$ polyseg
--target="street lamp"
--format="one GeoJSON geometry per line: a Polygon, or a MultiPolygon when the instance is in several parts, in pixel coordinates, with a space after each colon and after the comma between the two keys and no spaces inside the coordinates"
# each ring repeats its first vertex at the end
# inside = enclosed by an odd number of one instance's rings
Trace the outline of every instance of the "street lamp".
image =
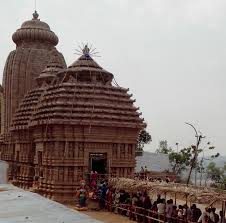
{"type": "Polygon", "coordinates": [[[190,179],[192,171],[195,166],[197,160],[198,152],[198,148],[201,142],[201,139],[206,137],[202,136],[202,134],[198,134],[198,132],[194,126],[191,124],[186,122],[184,123],[192,127],[195,132],[195,136],[197,140],[196,141],[196,146],[192,146],[193,152],[194,150],[194,155],[192,160],[190,169],[187,181],[187,186],[188,186],[190,179]]]}
{"type": "Polygon", "coordinates": [[[179,143],[177,141],[176,144],[175,144],[177,148],[177,154],[178,152],[178,147],[179,143]]]}

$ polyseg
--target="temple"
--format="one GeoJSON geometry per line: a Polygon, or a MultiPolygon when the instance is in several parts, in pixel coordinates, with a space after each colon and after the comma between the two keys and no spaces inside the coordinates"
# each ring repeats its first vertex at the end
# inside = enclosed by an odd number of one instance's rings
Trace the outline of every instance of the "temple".
{"type": "Polygon", "coordinates": [[[106,174],[115,176],[126,177],[133,175],[135,166],[135,152],[139,133],[146,125],[140,115],[139,108],[135,107],[132,95],[128,93],[128,89],[113,85],[113,74],[105,70],[95,62],[88,46],[84,46],[80,57],[67,68],[63,55],[55,49],[58,42],[57,36],[52,32],[47,24],[39,20],[37,12],[34,12],[33,19],[24,23],[13,35],[13,40],[16,44],[16,49],[10,53],[5,66],[3,78],[3,113],[1,118],[2,128],[2,134],[0,148],[1,159],[9,162],[9,178],[17,185],[23,188],[30,188],[36,185],[38,192],[44,196],[59,201],[64,202],[73,200],[75,191],[81,179],[84,179],[85,175],[91,171],[96,171],[100,174],[106,174]]]}

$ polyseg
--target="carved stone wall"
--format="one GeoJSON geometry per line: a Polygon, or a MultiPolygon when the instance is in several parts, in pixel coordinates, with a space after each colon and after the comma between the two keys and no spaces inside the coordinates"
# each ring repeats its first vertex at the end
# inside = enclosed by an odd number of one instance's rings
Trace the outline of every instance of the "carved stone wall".
{"type": "Polygon", "coordinates": [[[1,134],[3,134],[4,128],[4,99],[3,92],[3,88],[0,84],[0,107],[1,105],[0,110],[1,114],[0,115],[0,119],[1,121],[0,120],[1,128],[1,134]]]}
{"type": "Polygon", "coordinates": [[[112,85],[113,75],[99,66],[89,55],[89,50],[86,45],[82,56],[66,69],[63,56],[54,48],[58,41],[57,37],[50,30],[47,24],[37,20],[36,13],[32,21],[25,22],[19,30],[13,35],[13,39],[17,45],[17,49],[9,54],[4,73],[4,90],[5,104],[4,137],[0,141],[1,158],[9,162],[9,175],[14,184],[24,188],[35,187],[38,192],[44,196],[62,202],[73,202],[76,188],[80,185],[80,181],[85,178],[87,173],[90,173],[93,160],[93,154],[100,154],[104,155],[103,169],[106,174],[122,177],[128,177],[134,174],[135,160],[135,151],[137,140],[140,130],[146,126],[138,111],[140,109],[134,106],[135,101],[127,89],[112,85]],[[30,40],[32,31],[36,33],[34,39],[30,40]],[[41,26],[41,32],[38,31],[41,26]]]}
{"type": "Polygon", "coordinates": [[[131,131],[131,133],[122,135],[123,129],[105,128],[105,134],[101,132],[102,127],[92,129],[92,134],[88,135],[87,131],[87,127],[83,127],[62,125],[49,125],[46,134],[43,134],[43,128],[35,129],[33,136],[35,139],[35,148],[34,165],[35,167],[34,180],[37,176],[37,191],[44,196],[63,202],[73,201],[75,190],[79,185],[81,180],[91,171],[89,162],[90,158],[90,154],[97,153],[102,153],[106,154],[107,160],[107,167],[106,165],[107,174],[124,177],[132,175],[135,167],[135,147],[136,143],[130,139],[136,137],[136,131],[131,131]],[[95,140],[93,140],[93,136],[95,136],[95,140]]]}
{"type": "MultiPolygon", "coordinates": [[[[4,105],[5,109],[4,114],[5,114],[4,121],[4,129],[6,133],[10,126],[13,115],[24,95],[31,89],[35,87],[35,79],[41,72],[45,67],[49,61],[53,48],[47,49],[22,48],[20,48],[19,46],[15,51],[11,52],[7,59],[6,64],[4,70],[3,78],[4,98],[4,105]]],[[[63,62],[63,57],[59,54],[59,56],[62,57],[63,62]]]]}
{"type": "Polygon", "coordinates": [[[61,61],[64,66],[66,65],[62,54],[57,51],[55,47],[58,43],[58,39],[56,35],[52,32],[47,24],[43,22],[38,19],[38,13],[33,13],[33,19],[25,22],[22,24],[21,28],[16,31],[13,35],[13,40],[16,44],[16,50],[12,51],[9,55],[6,61],[3,75],[4,103],[4,132],[8,133],[12,118],[13,115],[23,97],[30,89],[34,88],[36,83],[35,79],[41,72],[45,68],[51,57],[52,53],[58,54],[61,61]]]}

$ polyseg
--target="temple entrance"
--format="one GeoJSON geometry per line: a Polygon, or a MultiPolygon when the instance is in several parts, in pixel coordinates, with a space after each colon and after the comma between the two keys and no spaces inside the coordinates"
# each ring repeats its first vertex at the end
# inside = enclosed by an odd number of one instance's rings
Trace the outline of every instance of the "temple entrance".
{"type": "Polygon", "coordinates": [[[99,174],[106,174],[107,172],[107,154],[105,153],[90,153],[90,169],[91,171],[95,171],[99,174]]]}

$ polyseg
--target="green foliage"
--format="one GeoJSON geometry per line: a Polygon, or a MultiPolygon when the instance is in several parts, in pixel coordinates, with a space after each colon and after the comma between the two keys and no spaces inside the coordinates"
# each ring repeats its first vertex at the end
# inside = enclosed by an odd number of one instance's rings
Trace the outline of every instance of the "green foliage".
{"type": "Polygon", "coordinates": [[[216,168],[216,164],[213,162],[209,163],[209,164],[207,168],[207,173],[210,179],[214,181],[215,182],[219,183],[221,180],[222,175],[224,172],[224,171],[217,167],[216,168]]]}
{"type": "MultiPolygon", "coordinates": [[[[205,159],[204,156],[203,154],[203,156],[199,161],[197,160],[195,164],[195,166],[196,170],[200,173],[204,172],[205,169],[204,164],[204,160],[213,160],[221,155],[218,153],[211,155],[210,157],[205,159]]],[[[216,148],[213,146],[211,146],[207,149],[212,150],[216,148]]],[[[204,151],[202,150],[197,152],[199,153],[198,154],[204,151]]],[[[208,170],[208,167],[207,168],[208,170]]]]}
{"type": "Polygon", "coordinates": [[[220,156],[220,153],[216,153],[215,155],[211,155],[212,160],[213,159],[216,158],[220,156]]]}
{"type": "Polygon", "coordinates": [[[169,158],[172,168],[173,171],[177,174],[179,174],[189,166],[190,166],[192,156],[192,152],[191,148],[185,148],[177,152],[171,151],[169,154],[169,158]]]}
{"type": "Polygon", "coordinates": [[[209,164],[207,168],[207,175],[209,179],[210,179],[219,185],[224,189],[225,189],[226,185],[226,175],[225,175],[226,170],[226,166],[225,164],[223,168],[217,167],[215,163],[213,162],[212,162],[210,163],[209,164]]]}
{"type": "MultiPolygon", "coordinates": [[[[163,140],[159,142],[159,148],[155,151],[158,153],[166,154],[169,156],[169,160],[172,167],[173,172],[178,175],[180,175],[182,171],[186,170],[187,169],[192,166],[192,168],[195,168],[197,172],[201,173],[201,180],[203,174],[205,170],[204,161],[204,153],[205,149],[199,148],[196,152],[196,146],[192,146],[188,148],[185,148],[177,152],[168,146],[167,140],[163,140]],[[202,159],[198,159],[199,153],[203,153],[203,157],[202,159]]],[[[212,160],[220,155],[219,153],[216,153],[209,158],[209,160],[212,160]]],[[[214,146],[210,146],[210,142],[207,143],[209,151],[210,150],[214,150],[215,148],[214,146]]],[[[226,165],[225,167],[225,172],[226,170],[226,165]]],[[[226,176],[225,178],[225,183],[226,181],[226,176]]],[[[221,180],[222,181],[223,177],[221,180]]]]}
{"type": "Polygon", "coordinates": [[[149,144],[151,141],[151,136],[145,129],[141,131],[138,138],[137,149],[139,151],[143,151],[143,148],[145,144],[149,144]]]}
{"type": "Polygon", "coordinates": [[[169,160],[172,167],[173,172],[178,175],[190,165],[192,154],[192,149],[190,148],[185,148],[181,150],[178,152],[173,151],[173,149],[169,147],[168,146],[167,140],[161,140],[159,143],[159,148],[155,151],[158,153],[166,154],[169,156],[169,160]]]}
{"type": "Polygon", "coordinates": [[[169,154],[172,152],[172,149],[168,147],[168,145],[167,140],[161,140],[159,143],[159,147],[156,151],[156,153],[169,154]]]}

